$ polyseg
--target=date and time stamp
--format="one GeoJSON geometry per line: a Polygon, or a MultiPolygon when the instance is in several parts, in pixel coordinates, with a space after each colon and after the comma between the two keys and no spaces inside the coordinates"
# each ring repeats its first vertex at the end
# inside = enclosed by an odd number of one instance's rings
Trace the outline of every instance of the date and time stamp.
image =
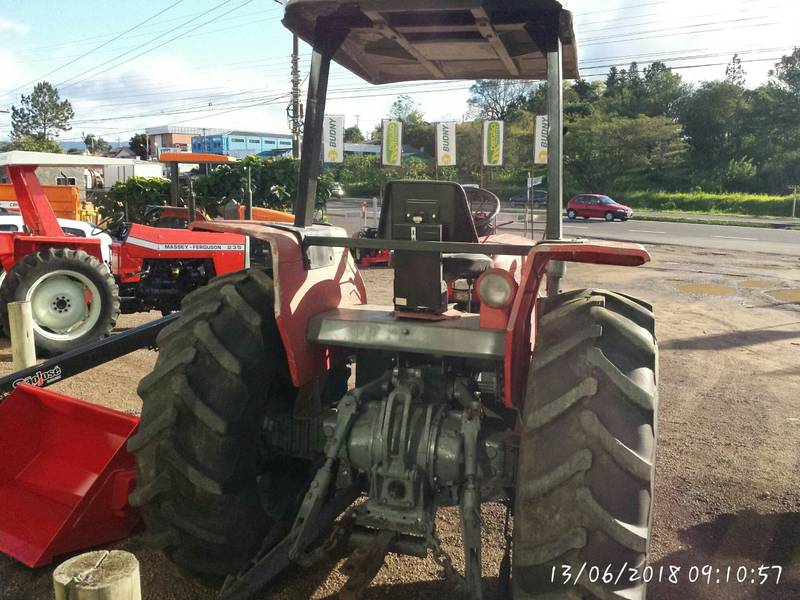
{"type": "Polygon", "coordinates": [[[593,565],[583,563],[577,565],[565,564],[551,567],[551,582],[566,585],[577,585],[582,579],[592,583],[600,583],[617,585],[628,583],[635,585],[642,583],[658,583],[673,584],[686,583],[702,585],[737,584],[759,586],[780,585],[784,567],[777,565],[761,565],[757,566],[731,565],[722,566],[704,565],[680,566],[675,565],[649,566],[630,566],[626,563],[621,566],[603,565],[593,565]]]}

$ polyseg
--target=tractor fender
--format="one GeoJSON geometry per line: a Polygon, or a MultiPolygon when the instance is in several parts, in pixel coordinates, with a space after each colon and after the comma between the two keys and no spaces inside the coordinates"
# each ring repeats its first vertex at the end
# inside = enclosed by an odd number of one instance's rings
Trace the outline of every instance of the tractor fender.
{"type": "Polygon", "coordinates": [[[650,255],[644,247],[636,243],[578,240],[570,240],[563,242],[544,242],[533,247],[525,258],[519,273],[519,288],[513,302],[506,330],[506,348],[504,370],[504,392],[506,406],[521,406],[525,393],[528,368],[535,343],[538,316],[537,299],[542,293],[541,284],[545,277],[549,261],[560,261],[624,266],[639,266],[650,261],[650,255]]]}
{"type": "Polygon", "coordinates": [[[317,314],[344,306],[366,304],[367,298],[364,284],[350,251],[344,248],[314,248],[313,264],[308,264],[301,240],[305,235],[346,237],[345,229],[323,225],[299,228],[284,224],[266,224],[249,221],[213,221],[191,224],[191,230],[237,233],[267,242],[270,248],[272,263],[276,321],[285,350],[293,386],[302,387],[327,371],[331,363],[331,350],[307,341],[308,322],[317,314]]]}

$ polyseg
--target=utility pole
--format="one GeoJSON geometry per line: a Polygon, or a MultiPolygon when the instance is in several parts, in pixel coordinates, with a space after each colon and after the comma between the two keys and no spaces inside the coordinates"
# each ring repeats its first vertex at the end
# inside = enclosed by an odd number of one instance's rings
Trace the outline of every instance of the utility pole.
{"type": "MultiPolygon", "coordinates": [[[[299,60],[299,40],[297,36],[293,34],[293,49],[291,59],[291,83],[292,87],[290,104],[287,108],[287,115],[289,122],[293,140],[292,149],[294,158],[299,160],[301,151],[300,143],[303,118],[302,110],[302,106],[300,102],[300,83],[299,60]]],[[[286,0],[276,0],[274,1],[282,6],[286,6],[286,0]]]]}
{"type": "Polygon", "coordinates": [[[248,164],[247,173],[248,197],[247,202],[245,206],[245,220],[252,220],[253,195],[252,183],[251,172],[251,166],[248,164]]]}
{"type": "Polygon", "coordinates": [[[293,37],[293,47],[291,63],[291,77],[292,89],[291,96],[292,100],[289,117],[293,140],[293,156],[296,160],[300,158],[300,142],[301,124],[303,117],[300,102],[300,83],[299,60],[299,42],[298,38],[295,34],[293,37]]]}

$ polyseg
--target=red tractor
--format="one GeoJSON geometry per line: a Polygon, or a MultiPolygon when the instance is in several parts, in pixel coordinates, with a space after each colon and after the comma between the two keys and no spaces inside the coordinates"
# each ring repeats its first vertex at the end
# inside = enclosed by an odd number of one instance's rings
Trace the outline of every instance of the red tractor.
{"type": "Polygon", "coordinates": [[[183,296],[215,277],[250,267],[251,251],[258,261],[264,246],[251,247],[247,237],[236,233],[216,233],[160,228],[137,224],[128,226],[120,222],[113,228],[112,265],[103,263],[100,239],[66,235],[58,222],[37,178],[35,171],[38,166],[77,166],[100,165],[111,161],[102,158],[16,151],[0,154],[0,162],[13,186],[26,227],[24,232],[0,232],[0,263],[7,274],[0,288],[0,316],[7,327],[7,302],[30,300],[34,321],[34,333],[37,350],[49,354],[57,354],[109,335],[120,313],[159,310],[166,313],[178,310],[183,296]]]}
{"type": "Polygon", "coordinates": [[[511,579],[514,598],[644,598],[643,570],[649,545],[655,450],[657,351],[652,307],[644,301],[603,289],[560,291],[565,261],[632,266],[649,261],[647,250],[636,244],[561,239],[562,77],[579,77],[571,14],[558,1],[430,0],[424,3],[381,0],[288,0],[283,23],[313,47],[295,227],[239,222],[194,223],[195,230],[250,237],[269,248],[265,264],[219,278],[184,299],[180,316],[160,333],[158,363],[138,386],[143,403],[140,427],[127,446],[138,458],[137,486],[129,501],[141,509],[151,540],[187,572],[225,579],[221,598],[249,599],[284,569],[330,549],[320,542],[347,541],[353,549],[342,597],[353,597],[375,576],[387,552],[434,557],[448,574],[454,571],[438,540],[435,515],[439,506],[458,505],[462,516],[466,596],[481,599],[481,501],[502,500],[514,522],[500,576],[511,579]],[[385,187],[377,239],[351,239],[339,228],[312,224],[325,102],[331,59],[374,84],[416,80],[489,78],[548,79],[550,124],[548,239],[541,242],[476,230],[463,186],[446,181],[394,181],[385,187]],[[364,285],[348,248],[388,249],[394,252],[393,303],[387,306],[368,304],[364,285]],[[467,302],[455,306],[447,294],[460,281],[467,285],[467,302]],[[348,390],[348,378],[355,369],[355,386],[348,390]],[[575,578],[564,585],[564,568],[575,578]]]}

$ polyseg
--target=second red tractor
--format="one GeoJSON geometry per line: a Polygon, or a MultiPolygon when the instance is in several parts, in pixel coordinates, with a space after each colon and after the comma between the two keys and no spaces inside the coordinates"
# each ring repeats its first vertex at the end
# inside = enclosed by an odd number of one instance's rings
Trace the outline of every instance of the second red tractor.
{"type": "Polygon", "coordinates": [[[217,276],[247,268],[261,260],[264,246],[257,243],[253,248],[246,236],[235,233],[215,233],[120,223],[112,229],[112,258],[110,266],[103,261],[99,239],[66,235],[57,220],[36,175],[38,166],[82,166],[103,164],[103,158],[16,151],[0,154],[0,161],[13,185],[26,231],[0,233],[0,262],[7,275],[0,287],[0,318],[7,322],[7,302],[30,300],[33,315],[35,344],[41,353],[57,354],[108,335],[115,325],[119,314],[154,310],[166,313],[178,310],[185,295],[217,276]]]}

